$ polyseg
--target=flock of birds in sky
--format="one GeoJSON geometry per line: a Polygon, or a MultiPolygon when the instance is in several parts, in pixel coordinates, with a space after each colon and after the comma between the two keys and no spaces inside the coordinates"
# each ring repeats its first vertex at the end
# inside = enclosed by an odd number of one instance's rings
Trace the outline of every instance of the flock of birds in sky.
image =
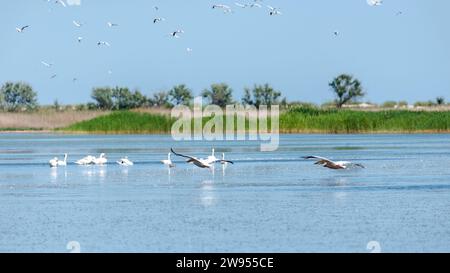
{"type": "MultiPolygon", "coordinates": [[[[267,8],[267,12],[269,16],[283,15],[279,8],[264,4],[263,0],[247,0],[252,2],[247,3],[235,2],[235,8],[240,9],[245,9],[249,8],[262,9],[267,8]]],[[[212,9],[216,10],[220,10],[224,13],[234,13],[234,10],[231,6],[223,4],[213,4],[212,9]]],[[[175,38],[180,38],[183,33],[184,35],[184,30],[180,29],[176,29],[167,34],[169,36],[175,38]]],[[[50,5],[53,1],[53,4],[58,5],[65,8],[68,5],[62,0],[46,0],[50,5]]],[[[377,6],[381,6],[383,2],[382,0],[366,0],[368,5],[375,7],[377,6]]],[[[96,42],[98,47],[109,47],[112,45],[107,41],[100,40],[96,42]]],[[[159,16],[155,16],[152,21],[154,25],[162,22],[166,20],[165,18],[159,16]]],[[[24,33],[31,25],[25,25],[20,27],[16,27],[16,31],[19,33],[24,33]]],[[[83,27],[83,23],[76,20],[71,21],[75,27],[79,28],[83,27]]],[[[114,22],[107,22],[106,25],[110,28],[114,28],[119,27],[119,24],[114,22]]],[[[40,61],[44,66],[49,68],[53,66],[53,64],[49,62],[45,61],[40,61]]],[[[80,36],[76,38],[77,43],[82,43],[83,37],[80,36]]],[[[185,52],[189,53],[194,52],[192,48],[188,47],[185,52]]],[[[339,36],[339,31],[336,30],[332,33],[336,36],[339,36]]],[[[154,6],[155,11],[159,11],[159,6],[154,6]]],[[[52,74],[51,79],[55,78],[58,74],[52,74]]],[[[75,76],[72,80],[74,82],[78,80],[75,76]]],[[[108,74],[112,74],[112,70],[108,70],[108,74]]],[[[397,15],[403,14],[400,10],[397,15]]]]}
{"type": "MultiPolygon", "coordinates": [[[[160,160],[161,163],[170,168],[176,167],[175,166],[171,159],[171,154],[184,158],[187,158],[186,163],[190,163],[197,167],[212,169],[215,163],[221,163],[225,168],[228,163],[233,164],[235,162],[225,159],[225,153],[222,153],[222,159],[216,157],[214,147],[211,153],[207,158],[201,158],[194,156],[187,155],[175,152],[172,147],[166,158],[168,159],[160,160]]],[[[319,156],[306,156],[302,159],[312,159],[316,161],[315,164],[331,169],[346,169],[353,167],[365,168],[362,164],[350,162],[351,161],[335,161],[319,156]]],[[[108,161],[104,153],[101,153],[99,157],[89,155],[76,161],[75,164],[80,165],[97,165],[104,166],[108,161]]],[[[55,157],[49,161],[50,167],[55,168],[61,166],[67,166],[67,154],[64,154],[64,159],[60,160],[56,157],[55,157]]],[[[131,166],[135,164],[126,156],[115,162],[122,166],[131,166]]]]}

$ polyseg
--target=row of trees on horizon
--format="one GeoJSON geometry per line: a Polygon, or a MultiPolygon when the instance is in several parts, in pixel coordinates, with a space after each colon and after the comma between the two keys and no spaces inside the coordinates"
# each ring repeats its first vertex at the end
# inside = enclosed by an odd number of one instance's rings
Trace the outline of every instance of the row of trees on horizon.
{"type": "MultiPolygon", "coordinates": [[[[194,97],[192,90],[183,84],[175,86],[168,91],[159,91],[148,97],[138,90],[131,91],[128,87],[94,87],[91,94],[93,101],[86,104],[81,104],[74,106],[78,110],[124,110],[128,109],[156,107],[163,108],[170,108],[176,105],[191,105],[194,97]]],[[[233,89],[225,83],[215,83],[208,88],[202,91],[200,95],[209,103],[223,107],[227,105],[238,103],[245,105],[252,105],[258,107],[261,105],[271,106],[277,104],[284,108],[295,105],[301,105],[316,106],[312,103],[292,102],[288,102],[286,98],[282,98],[282,93],[268,84],[256,84],[251,88],[244,88],[244,94],[238,102],[233,97],[233,89]]],[[[4,111],[16,112],[19,111],[32,111],[40,108],[37,102],[37,94],[29,84],[21,82],[7,82],[0,88],[0,109],[4,111]]],[[[355,103],[366,95],[363,89],[361,82],[353,76],[346,74],[341,74],[335,78],[328,84],[334,94],[335,98],[332,103],[327,103],[321,106],[332,106],[340,108],[347,104],[355,103]]],[[[415,106],[429,106],[444,105],[446,100],[442,97],[438,97],[435,101],[417,102],[415,106]]],[[[406,101],[397,102],[393,101],[387,101],[380,106],[389,108],[409,106],[406,101]]],[[[59,110],[64,108],[55,100],[53,107],[59,110]]]]}

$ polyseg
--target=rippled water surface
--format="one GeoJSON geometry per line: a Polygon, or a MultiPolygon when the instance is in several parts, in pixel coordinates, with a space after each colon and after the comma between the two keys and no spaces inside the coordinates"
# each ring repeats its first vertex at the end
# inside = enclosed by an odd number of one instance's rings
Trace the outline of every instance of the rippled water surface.
{"type": "Polygon", "coordinates": [[[450,251],[450,135],[282,135],[279,149],[274,152],[260,152],[258,142],[173,142],[169,136],[126,135],[117,136],[23,134],[0,134],[0,252],[68,252],[66,247],[69,241],[78,241],[82,252],[337,252],[368,252],[367,245],[368,241],[378,241],[382,252],[406,251],[411,252],[450,251]],[[173,157],[176,167],[169,170],[158,161],[166,158],[171,145],[181,152],[206,157],[215,146],[217,158],[224,152],[227,159],[234,160],[236,164],[225,167],[217,163],[215,170],[199,169],[179,158],[173,157]],[[364,164],[366,169],[329,170],[299,157],[312,154],[343,160],[349,160],[364,164]],[[96,155],[105,152],[109,161],[106,166],[77,166],[72,162],[88,154],[96,155]],[[46,163],[54,156],[63,157],[63,153],[69,153],[68,166],[52,169],[46,163]],[[117,159],[126,155],[135,162],[135,166],[123,167],[114,163],[117,159]]]}

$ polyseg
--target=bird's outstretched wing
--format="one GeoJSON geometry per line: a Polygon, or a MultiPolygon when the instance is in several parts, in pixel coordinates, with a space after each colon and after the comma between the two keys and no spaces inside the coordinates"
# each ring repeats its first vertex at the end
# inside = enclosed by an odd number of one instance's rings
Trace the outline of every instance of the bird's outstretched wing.
{"type": "Polygon", "coordinates": [[[301,158],[306,159],[314,159],[321,160],[329,162],[333,162],[333,161],[327,158],[322,157],[318,156],[304,156],[301,158]]]}
{"type": "Polygon", "coordinates": [[[171,148],[171,152],[176,155],[182,157],[190,159],[188,161],[192,160],[195,161],[200,161],[195,157],[190,156],[177,153],[172,149],[174,148],[171,148]]]}
{"type": "Polygon", "coordinates": [[[217,163],[218,162],[223,163],[227,163],[234,164],[234,162],[227,160],[220,160],[222,159],[213,161],[213,163],[217,163]]]}

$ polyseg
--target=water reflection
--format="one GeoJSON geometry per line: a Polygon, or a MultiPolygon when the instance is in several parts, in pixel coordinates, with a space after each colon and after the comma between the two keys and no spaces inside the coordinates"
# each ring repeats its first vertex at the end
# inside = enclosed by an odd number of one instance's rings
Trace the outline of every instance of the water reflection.
{"type": "Polygon", "coordinates": [[[214,192],[215,187],[214,186],[214,181],[212,180],[206,180],[202,182],[201,187],[200,201],[203,206],[207,207],[214,206],[217,202],[217,198],[215,193],[214,192]]]}

